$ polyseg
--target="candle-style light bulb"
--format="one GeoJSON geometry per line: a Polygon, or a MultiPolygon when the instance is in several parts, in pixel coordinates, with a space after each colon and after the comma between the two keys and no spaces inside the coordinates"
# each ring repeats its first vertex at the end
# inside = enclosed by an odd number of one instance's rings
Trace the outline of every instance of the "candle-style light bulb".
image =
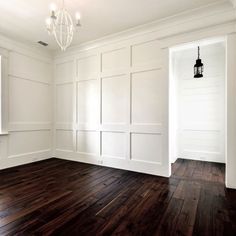
{"type": "Polygon", "coordinates": [[[81,18],[81,16],[79,12],[76,12],[75,16],[76,20],[80,20],[81,18]]]}
{"type": "Polygon", "coordinates": [[[54,21],[56,18],[56,13],[55,12],[57,8],[55,4],[53,3],[50,4],[51,17],[54,21]]]}
{"type": "Polygon", "coordinates": [[[55,3],[51,3],[50,6],[50,10],[51,12],[55,12],[57,8],[55,3]]]}
{"type": "Polygon", "coordinates": [[[79,12],[76,12],[75,16],[76,20],[76,25],[77,27],[81,26],[80,20],[81,18],[81,16],[79,12]]]}

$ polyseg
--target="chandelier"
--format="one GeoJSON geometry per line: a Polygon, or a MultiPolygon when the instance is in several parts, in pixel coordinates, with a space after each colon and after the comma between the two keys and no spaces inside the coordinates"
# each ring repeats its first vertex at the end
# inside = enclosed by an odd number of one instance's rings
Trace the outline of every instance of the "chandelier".
{"type": "Polygon", "coordinates": [[[51,4],[50,9],[51,13],[50,17],[46,19],[46,27],[49,34],[50,35],[54,36],[55,40],[63,52],[64,52],[71,43],[73,39],[74,32],[77,28],[81,26],[80,21],[80,16],[79,12],[76,12],[75,16],[75,20],[73,21],[71,16],[69,12],[67,11],[65,7],[64,0],[62,0],[62,6],[58,11],[55,4],[51,4]]]}

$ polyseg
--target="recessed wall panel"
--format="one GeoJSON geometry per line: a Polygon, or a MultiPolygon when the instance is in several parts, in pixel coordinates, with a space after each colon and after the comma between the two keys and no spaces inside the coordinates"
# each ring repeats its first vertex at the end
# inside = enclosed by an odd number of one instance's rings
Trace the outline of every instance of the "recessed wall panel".
{"type": "Polygon", "coordinates": [[[65,84],[61,85],[57,85],[56,90],[56,119],[58,123],[71,123],[73,120],[73,84],[65,84]]]}
{"type": "Polygon", "coordinates": [[[81,124],[97,125],[99,122],[99,108],[98,81],[96,80],[90,80],[88,81],[84,81],[77,84],[77,88],[78,94],[77,99],[78,97],[77,105],[78,103],[78,113],[77,115],[78,119],[78,123],[81,124]]]}
{"type": "Polygon", "coordinates": [[[45,150],[47,150],[51,148],[51,143],[50,139],[51,139],[50,131],[44,131],[40,130],[42,131],[34,131],[14,132],[9,134],[9,146],[8,148],[9,152],[9,156],[16,155],[18,155],[26,153],[30,153],[45,150]]]}
{"type": "Polygon", "coordinates": [[[150,134],[138,133],[135,133],[131,134],[131,160],[136,160],[146,162],[153,162],[158,163],[162,161],[162,136],[158,134],[150,134]]]}
{"type": "Polygon", "coordinates": [[[77,60],[77,72],[78,80],[84,80],[95,79],[97,78],[100,71],[100,61],[98,56],[88,56],[90,57],[82,58],[77,60]]]}
{"type": "Polygon", "coordinates": [[[117,132],[103,132],[102,135],[102,155],[105,156],[117,158],[125,159],[126,153],[126,145],[127,141],[126,138],[125,133],[117,132]]]}
{"type": "Polygon", "coordinates": [[[56,149],[68,151],[73,151],[73,131],[71,130],[57,130],[56,133],[56,149]]]}
{"type": "Polygon", "coordinates": [[[77,152],[85,153],[90,154],[99,154],[100,140],[100,133],[95,131],[78,131],[77,134],[77,152]]]}
{"type": "Polygon", "coordinates": [[[51,99],[51,86],[46,84],[38,83],[28,80],[26,80],[14,77],[9,77],[9,122],[27,122],[31,123],[36,122],[51,122],[51,110],[52,108],[50,103],[51,99]]]}
{"type": "Polygon", "coordinates": [[[31,57],[28,57],[24,55],[13,52],[10,53],[9,64],[9,74],[13,76],[39,81],[47,83],[51,83],[52,82],[51,77],[52,79],[52,68],[50,63],[47,63],[40,60],[35,59],[31,57]]]}
{"type": "Polygon", "coordinates": [[[56,83],[60,83],[71,82],[73,81],[75,75],[74,74],[74,65],[73,61],[66,61],[68,62],[61,63],[56,65],[55,72],[55,79],[56,83]]]}
{"type": "Polygon", "coordinates": [[[132,66],[137,66],[146,65],[152,63],[160,64],[162,58],[161,55],[161,51],[160,44],[158,40],[153,40],[155,41],[151,41],[135,45],[132,46],[132,66]]]}
{"type": "Polygon", "coordinates": [[[163,79],[160,70],[151,70],[153,71],[148,71],[136,73],[132,74],[132,123],[136,123],[136,124],[140,123],[145,124],[150,123],[152,124],[161,123],[162,119],[162,111],[163,95],[164,97],[163,90],[163,79]]]}
{"type": "Polygon", "coordinates": [[[129,89],[128,84],[129,86],[129,80],[124,76],[113,76],[115,77],[111,77],[102,79],[102,122],[110,124],[115,123],[125,123],[127,118],[127,109],[128,103],[129,89]]]}
{"type": "Polygon", "coordinates": [[[181,133],[182,139],[181,137],[180,144],[184,151],[186,150],[194,152],[208,152],[219,153],[220,155],[222,145],[221,140],[221,135],[220,131],[215,131],[189,130],[185,130],[185,131],[181,133]]]}
{"type": "Polygon", "coordinates": [[[129,65],[129,61],[127,55],[126,49],[124,48],[120,48],[122,49],[118,49],[111,51],[102,53],[102,72],[110,71],[114,71],[124,69],[128,67],[129,65]]]}

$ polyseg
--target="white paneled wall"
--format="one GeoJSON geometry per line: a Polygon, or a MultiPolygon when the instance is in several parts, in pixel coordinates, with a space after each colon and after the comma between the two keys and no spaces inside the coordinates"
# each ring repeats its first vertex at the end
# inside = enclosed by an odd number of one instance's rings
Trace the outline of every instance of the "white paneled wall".
{"type": "Polygon", "coordinates": [[[168,50],[162,48],[161,43],[154,37],[140,37],[126,42],[88,50],[75,56],[56,60],[55,65],[55,97],[56,101],[55,134],[55,153],[57,157],[131,170],[166,176],[169,176],[169,165],[167,149],[167,109],[168,87],[168,75],[167,70],[168,64],[168,50]]]}
{"type": "Polygon", "coordinates": [[[173,53],[174,60],[177,61],[174,70],[175,71],[174,78],[176,81],[175,90],[176,88],[176,96],[173,98],[176,102],[177,110],[175,118],[177,122],[177,152],[174,159],[179,158],[194,159],[206,161],[225,162],[225,78],[225,57],[226,51],[224,42],[222,42],[201,46],[201,57],[205,67],[203,78],[197,79],[193,78],[193,66],[195,62],[197,54],[197,47],[178,51],[173,53]]]}
{"type": "Polygon", "coordinates": [[[0,137],[0,168],[4,168],[35,161],[52,157],[52,73],[52,65],[50,56],[43,56],[39,52],[39,57],[36,53],[26,49],[20,50],[10,50],[6,49],[8,64],[5,68],[7,72],[7,78],[8,84],[6,88],[8,96],[4,98],[7,99],[8,108],[4,111],[8,113],[8,135],[0,137]]]}

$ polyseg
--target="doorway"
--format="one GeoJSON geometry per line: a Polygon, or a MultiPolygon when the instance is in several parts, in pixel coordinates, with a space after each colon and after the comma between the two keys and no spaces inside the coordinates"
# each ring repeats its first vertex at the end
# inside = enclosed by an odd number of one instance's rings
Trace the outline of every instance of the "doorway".
{"type": "Polygon", "coordinates": [[[222,163],[226,163],[226,150],[225,146],[226,142],[226,42],[225,38],[217,38],[213,39],[209,39],[176,46],[170,49],[169,94],[169,157],[170,163],[174,163],[178,158],[202,161],[222,163]],[[203,78],[194,78],[194,65],[198,56],[198,45],[200,48],[200,57],[204,65],[203,78]]]}

